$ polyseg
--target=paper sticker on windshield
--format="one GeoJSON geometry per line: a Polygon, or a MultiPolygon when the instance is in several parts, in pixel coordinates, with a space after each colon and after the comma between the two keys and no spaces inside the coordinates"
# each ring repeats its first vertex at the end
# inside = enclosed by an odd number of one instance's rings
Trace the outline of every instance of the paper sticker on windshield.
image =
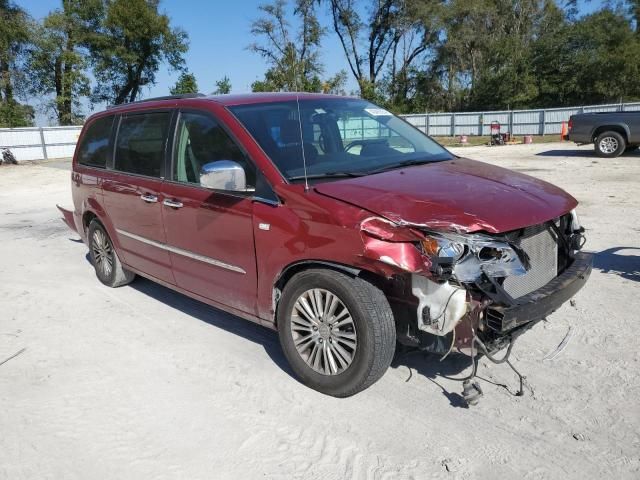
{"type": "Polygon", "coordinates": [[[383,109],[379,108],[367,108],[363,110],[372,116],[376,117],[377,116],[391,116],[393,115],[389,112],[383,109]]]}
{"type": "Polygon", "coordinates": [[[321,108],[317,108],[316,110],[315,108],[315,113],[320,114],[325,114],[326,112],[325,110],[321,108]]]}

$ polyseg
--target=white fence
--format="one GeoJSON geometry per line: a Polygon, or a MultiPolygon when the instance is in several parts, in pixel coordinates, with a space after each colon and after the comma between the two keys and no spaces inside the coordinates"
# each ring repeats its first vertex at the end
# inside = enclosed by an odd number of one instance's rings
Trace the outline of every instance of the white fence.
{"type": "Polygon", "coordinates": [[[67,158],[72,157],[74,152],[76,143],[82,127],[80,126],[74,126],[70,127],[51,127],[0,129],[0,149],[8,147],[18,161],[39,160],[45,160],[59,158],[67,158]]]}
{"type": "MultiPolygon", "coordinates": [[[[495,121],[500,122],[503,133],[507,131],[515,135],[530,135],[559,134],[562,122],[566,122],[572,114],[587,112],[627,111],[640,111],[640,102],[631,103],[535,110],[525,110],[447,113],[433,113],[402,115],[406,120],[427,134],[433,136],[489,135],[491,123],[495,121]]],[[[54,127],[0,129],[0,149],[9,148],[18,161],[43,160],[72,157],[82,126],[54,127]]],[[[367,126],[363,122],[359,135],[366,137],[367,126]]],[[[342,124],[342,128],[347,130],[361,127],[342,124]]],[[[378,122],[375,135],[380,135],[378,122]]]]}
{"type": "Polygon", "coordinates": [[[514,135],[531,135],[560,134],[562,122],[568,121],[571,115],[580,113],[616,111],[640,111],[640,102],[603,105],[548,109],[450,113],[433,113],[401,115],[409,122],[427,134],[433,136],[484,135],[489,135],[492,122],[496,121],[500,123],[502,132],[510,132],[514,135]]]}

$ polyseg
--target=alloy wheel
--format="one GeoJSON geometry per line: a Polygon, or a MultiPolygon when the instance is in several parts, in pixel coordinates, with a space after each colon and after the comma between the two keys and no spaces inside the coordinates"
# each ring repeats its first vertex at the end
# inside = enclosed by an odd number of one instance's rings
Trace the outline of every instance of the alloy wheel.
{"type": "Polygon", "coordinates": [[[291,319],[291,332],[297,352],[307,365],[317,372],[323,375],[337,375],[346,370],[353,362],[358,342],[355,324],[350,312],[345,305],[335,294],[324,289],[315,288],[306,291],[300,295],[294,304],[291,319]]]}
{"type": "Polygon", "coordinates": [[[607,136],[600,140],[599,147],[602,152],[606,154],[612,154],[616,152],[619,146],[618,140],[614,137],[607,136]]]}
{"type": "Polygon", "coordinates": [[[96,229],[93,234],[92,243],[92,250],[96,268],[100,272],[104,278],[110,277],[113,267],[113,250],[110,241],[104,232],[100,229],[96,229]]]}

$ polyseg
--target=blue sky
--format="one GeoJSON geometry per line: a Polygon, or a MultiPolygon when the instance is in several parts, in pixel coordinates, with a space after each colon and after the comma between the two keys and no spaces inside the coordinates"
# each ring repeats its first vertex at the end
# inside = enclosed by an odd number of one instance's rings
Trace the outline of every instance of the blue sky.
{"type": "MultiPolygon", "coordinates": [[[[215,88],[215,81],[226,75],[230,78],[234,93],[238,93],[250,91],[250,84],[263,76],[267,64],[258,56],[245,48],[253,41],[250,32],[250,23],[259,16],[258,6],[266,0],[161,0],[161,10],[170,16],[173,25],[182,27],[189,35],[190,47],[186,57],[187,68],[195,74],[201,92],[210,94],[215,88]]],[[[329,30],[322,43],[322,58],[327,76],[344,69],[349,73],[347,90],[352,91],[356,88],[337,37],[329,30]]],[[[169,72],[164,65],[158,73],[156,86],[143,90],[144,97],[167,95],[169,89],[176,81],[178,74],[174,72],[169,72]]],[[[50,0],[15,0],[18,4],[24,8],[36,19],[41,19],[62,2],[50,0]]],[[[584,1],[579,2],[581,13],[588,13],[601,7],[603,2],[598,0],[584,1]]],[[[322,25],[329,26],[330,21],[326,7],[320,7],[322,25]]],[[[39,124],[45,124],[47,119],[40,114],[37,120],[39,124]]]]}

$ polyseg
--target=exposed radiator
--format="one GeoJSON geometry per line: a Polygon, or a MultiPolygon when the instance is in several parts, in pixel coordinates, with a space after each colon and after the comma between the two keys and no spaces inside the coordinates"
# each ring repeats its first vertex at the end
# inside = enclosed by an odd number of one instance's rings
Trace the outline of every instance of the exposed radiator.
{"type": "Polygon", "coordinates": [[[540,288],[557,276],[558,272],[558,238],[544,224],[525,228],[524,233],[513,242],[521,247],[528,256],[531,269],[524,275],[507,277],[504,281],[503,288],[514,298],[518,298],[540,288]]]}

